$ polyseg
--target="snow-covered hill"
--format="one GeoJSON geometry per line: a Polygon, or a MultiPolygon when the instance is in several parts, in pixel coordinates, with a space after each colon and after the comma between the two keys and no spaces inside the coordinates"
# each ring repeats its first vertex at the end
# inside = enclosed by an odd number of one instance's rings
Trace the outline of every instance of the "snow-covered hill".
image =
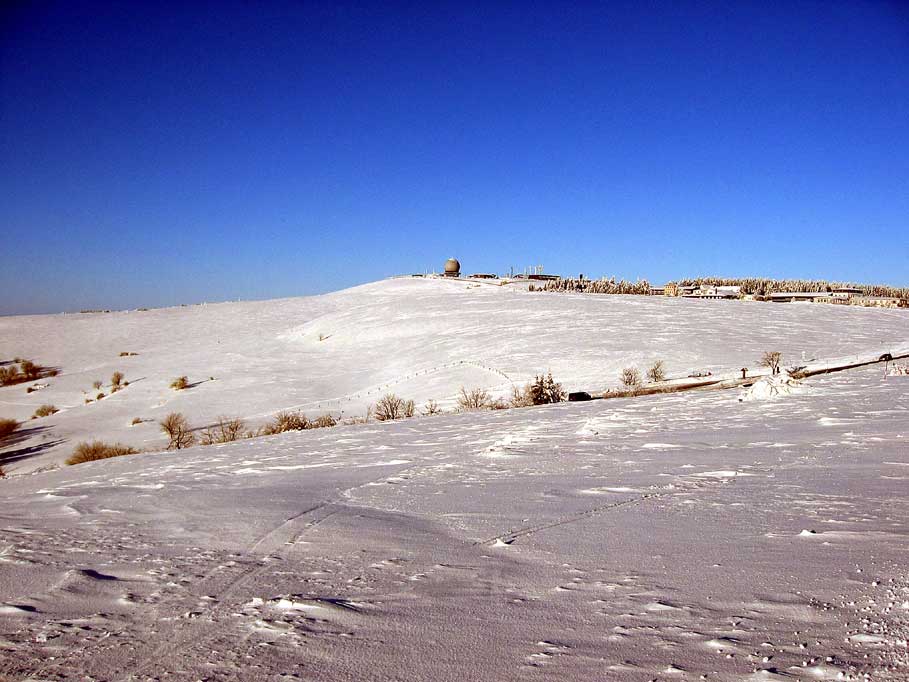
{"type": "Polygon", "coordinates": [[[5,450],[22,454],[13,475],[0,481],[0,678],[42,680],[478,680],[724,680],[906,680],[909,675],[909,499],[909,380],[875,366],[813,378],[772,400],[739,401],[738,391],[693,392],[340,426],[170,452],[156,452],[25,474],[37,462],[57,462],[81,438],[161,443],[154,424],[128,427],[131,416],[157,417],[179,409],[198,425],[223,412],[254,420],[292,406],[357,414],[386,389],[416,399],[450,399],[461,384],[502,391],[548,368],[571,389],[613,386],[620,367],[664,358],[671,374],[752,366],[761,351],[774,348],[791,361],[906,349],[906,312],[821,306],[552,295],[459,281],[392,280],[321,297],[135,312],[0,320],[4,356],[24,355],[63,369],[47,388],[27,396],[23,385],[0,389],[6,415],[25,417],[41,402],[55,402],[63,411],[29,424],[30,439],[5,450]],[[84,406],[81,391],[119,369],[132,383],[112,397],[84,406]],[[167,387],[174,375],[203,382],[178,394],[167,387]]]}
{"type": "Polygon", "coordinates": [[[387,280],[323,296],[255,302],[223,303],[141,311],[0,318],[0,362],[22,356],[62,370],[59,376],[34,383],[50,385],[27,395],[26,384],[0,387],[0,416],[26,420],[40,404],[54,404],[61,412],[32,422],[13,448],[7,448],[6,469],[16,474],[64,460],[78,441],[95,438],[153,449],[164,446],[156,421],[172,410],[184,413],[195,427],[208,425],[219,415],[239,416],[255,427],[281,409],[299,408],[311,415],[328,411],[341,418],[363,416],[368,406],[388,390],[421,404],[431,398],[450,410],[460,386],[486,388],[495,394],[507,395],[513,383],[522,384],[547,369],[570,390],[598,390],[617,385],[620,368],[664,359],[670,376],[701,370],[722,371],[755,366],[761,351],[782,350],[785,364],[801,364],[803,360],[891,349],[909,337],[906,311],[744,302],[698,301],[657,297],[568,295],[527,292],[522,285],[406,278],[387,280]],[[130,386],[110,395],[110,376],[122,371],[130,386]],[[177,392],[168,387],[172,379],[186,374],[193,388],[177,392]],[[95,401],[94,381],[102,381],[105,398],[95,401]],[[120,358],[121,351],[139,354],[120,358]],[[147,421],[131,425],[136,416],[147,421]]]}

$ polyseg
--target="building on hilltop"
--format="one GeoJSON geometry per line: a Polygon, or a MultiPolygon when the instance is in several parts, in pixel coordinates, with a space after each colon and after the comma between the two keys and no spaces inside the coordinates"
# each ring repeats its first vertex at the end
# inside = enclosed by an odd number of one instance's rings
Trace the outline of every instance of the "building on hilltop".
{"type": "Polygon", "coordinates": [[[460,270],[461,266],[458,260],[454,258],[450,258],[445,262],[444,269],[444,276],[447,277],[457,278],[460,277],[460,270]]]}
{"type": "MultiPolygon", "coordinates": [[[[711,299],[736,299],[740,297],[741,293],[741,286],[701,286],[692,289],[691,291],[684,291],[681,295],[688,298],[711,299]]],[[[680,291],[689,289],[689,287],[679,287],[680,291]]]]}
{"type": "Polygon", "coordinates": [[[789,302],[814,302],[818,299],[827,296],[826,292],[777,292],[769,295],[772,302],[784,303],[789,302]]]}
{"type": "Polygon", "coordinates": [[[893,308],[906,307],[906,303],[897,297],[875,296],[854,296],[849,299],[849,304],[867,307],[893,308]]]}

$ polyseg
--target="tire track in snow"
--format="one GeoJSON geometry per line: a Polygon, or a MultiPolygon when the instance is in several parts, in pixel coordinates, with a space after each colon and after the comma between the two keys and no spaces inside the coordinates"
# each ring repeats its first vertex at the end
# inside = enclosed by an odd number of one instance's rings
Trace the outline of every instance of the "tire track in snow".
{"type": "Polygon", "coordinates": [[[191,621],[182,621],[186,626],[175,630],[164,644],[156,647],[141,658],[125,677],[119,678],[125,681],[136,679],[157,667],[161,660],[171,660],[190,645],[199,645],[220,634],[218,627],[220,619],[231,612],[233,605],[224,603],[241,587],[271,566],[269,559],[282,554],[286,547],[294,545],[304,533],[343,510],[333,501],[324,501],[287,519],[255,541],[245,553],[247,558],[256,561],[254,565],[245,568],[220,589],[206,589],[217,577],[219,567],[211,571],[195,586],[193,598],[209,597],[214,600],[212,608],[206,613],[200,614],[191,621]],[[198,616],[208,616],[203,622],[198,616]]]}

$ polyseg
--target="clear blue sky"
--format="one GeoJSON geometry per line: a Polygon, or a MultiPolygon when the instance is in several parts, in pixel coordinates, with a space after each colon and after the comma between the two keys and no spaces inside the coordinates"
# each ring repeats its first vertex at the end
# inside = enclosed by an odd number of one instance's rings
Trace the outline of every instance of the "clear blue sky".
{"type": "Polygon", "coordinates": [[[452,254],[470,271],[499,271],[542,263],[548,272],[645,278],[655,282],[695,275],[815,277],[909,285],[909,2],[884,1],[666,2],[439,3],[179,2],[7,2],[0,8],[0,314],[127,307],[320,293],[398,273],[437,268],[452,254]]]}

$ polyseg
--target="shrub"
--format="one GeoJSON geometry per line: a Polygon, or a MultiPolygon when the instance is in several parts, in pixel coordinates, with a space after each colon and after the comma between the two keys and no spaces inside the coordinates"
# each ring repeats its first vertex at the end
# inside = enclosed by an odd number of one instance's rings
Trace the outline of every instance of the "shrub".
{"type": "Polygon", "coordinates": [[[131,420],[131,425],[135,425],[143,423],[143,419],[140,417],[134,417],[132,421],[131,420]]]}
{"type": "Polygon", "coordinates": [[[45,368],[29,360],[20,358],[16,358],[14,362],[20,364],[20,369],[12,365],[5,367],[0,367],[0,385],[9,385],[26,381],[30,381],[45,376],[57,376],[58,371],[45,368]]]}
{"type": "Polygon", "coordinates": [[[648,369],[646,375],[649,381],[654,382],[661,382],[665,380],[665,373],[664,362],[661,360],[656,360],[648,369]]]}
{"type": "Polygon", "coordinates": [[[19,428],[20,424],[16,419],[0,418],[0,439],[4,438],[10,435],[19,428]]]}
{"type": "Polygon", "coordinates": [[[134,454],[140,452],[134,448],[117,443],[113,444],[108,444],[101,441],[95,441],[91,442],[82,442],[77,445],[73,453],[65,462],[68,466],[86,462],[134,454]]]}
{"type": "Polygon", "coordinates": [[[323,428],[332,427],[336,425],[337,421],[332,415],[328,414],[324,414],[311,421],[310,428],[323,428]]]}
{"type": "Polygon", "coordinates": [[[125,357],[136,356],[139,354],[135,352],[133,352],[123,351],[119,353],[119,357],[125,357]]]}
{"type": "Polygon", "coordinates": [[[38,389],[32,386],[28,386],[26,390],[27,394],[29,394],[38,390],[38,389]]]}
{"type": "Polygon", "coordinates": [[[797,380],[806,378],[808,376],[805,366],[796,366],[787,369],[787,374],[792,378],[797,380]]]}
{"type": "Polygon", "coordinates": [[[281,411],[273,419],[271,423],[267,424],[262,430],[262,435],[270,435],[297,430],[304,430],[310,428],[310,423],[304,414],[298,412],[288,411],[281,411]]]}
{"type": "Polygon", "coordinates": [[[107,396],[105,394],[104,392],[99,392],[96,396],[96,400],[100,400],[107,396]]]}
{"type": "Polygon", "coordinates": [[[26,380],[30,380],[38,378],[41,372],[41,367],[29,360],[21,360],[20,365],[22,374],[26,380]]]}
{"type": "Polygon", "coordinates": [[[528,384],[521,388],[514,385],[512,387],[512,395],[510,401],[511,407],[517,408],[530,406],[534,404],[530,391],[530,385],[528,384]]]}
{"type": "MultiPolygon", "coordinates": [[[[406,416],[405,413],[407,404],[403,399],[399,398],[392,392],[383,396],[375,405],[373,409],[373,413],[377,421],[384,421],[400,419],[406,416]]],[[[406,401],[411,403],[413,401],[406,401]]]]}
{"type": "Polygon", "coordinates": [[[195,439],[194,434],[192,434],[187,419],[180,413],[170,413],[159,423],[162,430],[169,438],[168,450],[186,448],[192,445],[195,439]]]}
{"type": "Polygon", "coordinates": [[[116,387],[120,387],[124,378],[124,376],[121,372],[117,371],[112,374],[111,381],[112,386],[116,387]]]}
{"type": "Polygon", "coordinates": [[[764,352],[759,362],[759,366],[768,367],[773,375],[779,374],[779,367],[781,362],[782,356],[779,351],[769,351],[764,352]]]}
{"type": "Polygon", "coordinates": [[[525,391],[528,392],[533,405],[549,404],[561,402],[567,397],[560,384],[553,379],[550,371],[546,376],[538,375],[525,391]]]}
{"type": "Polygon", "coordinates": [[[85,398],[84,402],[85,404],[89,404],[93,402],[94,401],[90,398],[85,398]]]}
{"type": "Polygon", "coordinates": [[[232,442],[240,439],[244,434],[245,425],[242,419],[219,416],[215,425],[207,428],[202,434],[201,443],[204,445],[232,442]]]}
{"type": "Polygon", "coordinates": [[[6,478],[7,476],[6,472],[2,466],[0,466],[0,479],[6,478]]]}
{"type": "Polygon", "coordinates": [[[54,405],[49,404],[45,404],[40,406],[36,409],[34,414],[32,418],[35,418],[49,416],[59,411],[54,405]]]}
{"type": "Polygon", "coordinates": [[[463,387],[461,387],[457,402],[460,409],[464,411],[471,411],[487,409],[490,406],[491,400],[489,393],[484,389],[480,388],[475,388],[468,391],[463,387]]]}
{"type": "Polygon", "coordinates": [[[406,400],[403,407],[404,413],[404,418],[410,418],[414,416],[415,412],[415,402],[412,400],[406,400]]]}
{"type": "Polygon", "coordinates": [[[189,384],[188,377],[184,375],[176,378],[171,382],[170,387],[175,390],[182,390],[187,388],[189,384]]]}
{"type": "Polygon", "coordinates": [[[623,368],[620,377],[621,383],[628,388],[635,388],[641,385],[641,378],[640,371],[634,367],[623,368]]]}
{"type": "Polygon", "coordinates": [[[425,416],[431,416],[436,415],[441,413],[442,411],[438,405],[435,400],[429,399],[425,404],[421,413],[425,416]]]}
{"type": "Polygon", "coordinates": [[[0,367],[0,385],[9,385],[24,380],[20,374],[17,367],[13,366],[6,367],[0,367]]]}
{"type": "Polygon", "coordinates": [[[92,386],[95,390],[99,390],[102,386],[103,382],[99,380],[97,380],[93,382],[92,386]]]}

